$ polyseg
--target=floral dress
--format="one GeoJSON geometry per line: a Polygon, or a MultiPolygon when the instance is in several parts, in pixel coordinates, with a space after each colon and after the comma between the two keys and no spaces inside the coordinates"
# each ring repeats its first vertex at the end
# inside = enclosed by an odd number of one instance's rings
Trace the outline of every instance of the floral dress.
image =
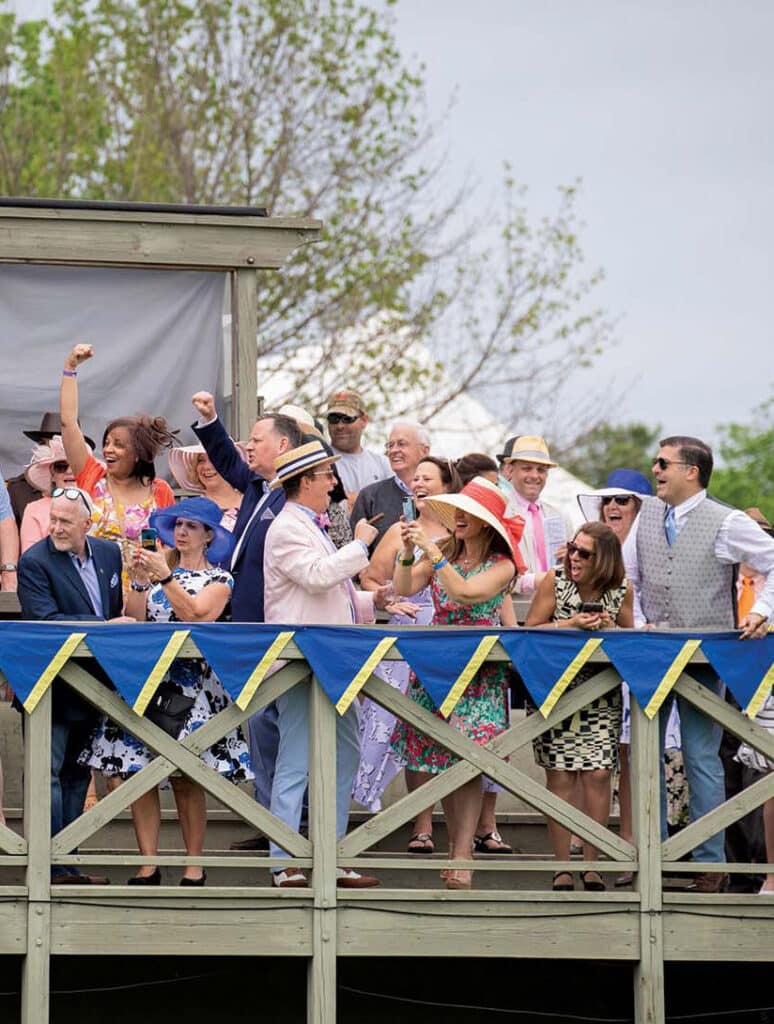
{"type": "MultiPolygon", "coordinates": [[[[618,759],[618,748],[622,715],[622,701],[620,688],[603,696],[533,741],[533,749],[536,763],[544,768],[569,771],[603,769],[615,769],[618,759]]],[[[555,571],[555,608],[553,620],[559,622],[570,618],[580,610],[582,599],[574,582],[564,576],[563,568],[555,571]]],[[[627,589],[627,581],[605,592],[600,599],[604,609],[615,622],[623,604],[627,589]]],[[[587,665],[578,672],[568,689],[573,689],[601,671],[601,665],[587,665]]]]}
{"type": "MultiPolygon", "coordinates": [[[[485,663],[471,680],[449,718],[449,723],[474,742],[485,745],[506,729],[508,722],[507,693],[507,668],[505,664],[485,663]]],[[[437,774],[458,762],[459,758],[402,721],[397,721],[391,741],[397,760],[411,770],[437,774]]],[[[500,627],[500,610],[504,597],[503,591],[489,600],[465,607],[452,600],[434,574],[430,585],[434,609],[433,624],[500,627]]],[[[410,672],[408,695],[422,707],[441,718],[440,713],[414,673],[410,672]]],[[[461,576],[468,578],[493,566],[506,556],[495,556],[476,568],[466,572],[457,564],[452,565],[461,576]]]]}
{"type": "MultiPolygon", "coordinates": [[[[220,681],[206,662],[181,658],[173,663],[165,679],[174,684],[179,693],[196,699],[177,739],[182,740],[231,703],[220,681]]],[[[156,757],[145,745],[103,716],[93,735],[90,747],[79,758],[80,762],[106,775],[126,776],[138,771],[156,757]]],[[[235,782],[254,778],[246,742],[240,729],[234,729],[199,756],[206,765],[235,782]]],[[[233,590],[233,580],[229,573],[217,568],[194,571],[178,567],[174,571],[175,580],[192,596],[211,583],[225,583],[233,590]]],[[[157,584],[148,592],[147,619],[151,622],[178,622],[177,618],[161,586],[157,584]]]]}

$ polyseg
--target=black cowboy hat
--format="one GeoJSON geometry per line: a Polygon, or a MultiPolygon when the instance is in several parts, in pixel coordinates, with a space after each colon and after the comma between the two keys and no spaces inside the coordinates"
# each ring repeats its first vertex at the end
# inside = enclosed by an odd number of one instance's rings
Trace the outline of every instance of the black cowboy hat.
{"type": "MultiPolygon", "coordinates": [[[[37,443],[44,443],[56,435],[61,435],[62,431],[61,419],[59,413],[47,411],[43,415],[39,430],[27,430],[23,431],[24,435],[37,443]]],[[[84,440],[93,450],[96,446],[93,440],[89,437],[84,435],[84,440]]]]}

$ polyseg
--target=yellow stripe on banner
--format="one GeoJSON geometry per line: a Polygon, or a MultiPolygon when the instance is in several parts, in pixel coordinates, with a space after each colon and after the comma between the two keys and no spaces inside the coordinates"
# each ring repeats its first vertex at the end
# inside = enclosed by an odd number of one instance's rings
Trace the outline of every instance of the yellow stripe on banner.
{"type": "Polygon", "coordinates": [[[396,641],[397,637],[383,637],[345,690],[336,705],[337,712],[342,715],[346,712],[364,684],[373,672],[376,667],[396,641]]]}
{"type": "Polygon", "coordinates": [[[72,633],[63,643],[35,684],[23,704],[24,709],[29,713],[33,711],[53,680],[78,646],[86,637],[86,633],[72,633]]]}
{"type": "Polygon", "coordinates": [[[540,707],[540,711],[546,718],[550,713],[559,699],[584,665],[602,642],[602,638],[594,638],[588,640],[567,667],[552,688],[540,707]]]}
{"type": "Polygon", "coordinates": [[[701,640],[696,639],[686,641],[670,667],[662,679],[644,710],[647,717],[651,720],[658,711],[687,664],[700,645],[701,640]]]}
{"type": "Polygon", "coordinates": [[[272,665],[277,661],[283,651],[294,635],[294,631],[285,631],[278,634],[260,661],[255,667],[248,678],[235,702],[238,708],[243,711],[247,708],[259,685],[264,679],[272,665]]]}
{"type": "Polygon", "coordinates": [[[451,714],[466,688],[496,643],[499,639],[499,635],[486,635],[480,642],[477,648],[460,675],[450,690],[439,710],[442,716],[447,719],[451,714]]]}
{"type": "Polygon", "coordinates": [[[774,662],[769,668],[764,676],[755,693],[744,710],[744,714],[753,719],[757,715],[766,699],[774,683],[774,662]]]}
{"type": "Polygon", "coordinates": [[[180,630],[174,632],[167,642],[165,648],[143,686],[133,706],[133,710],[139,715],[144,714],[157,688],[169,669],[171,664],[190,635],[190,630],[180,630]]]}

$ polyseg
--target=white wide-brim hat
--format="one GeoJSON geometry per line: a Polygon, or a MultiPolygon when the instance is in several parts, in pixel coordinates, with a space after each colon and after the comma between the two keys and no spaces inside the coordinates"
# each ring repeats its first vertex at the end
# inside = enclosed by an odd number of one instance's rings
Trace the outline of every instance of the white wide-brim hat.
{"type": "MultiPolygon", "coordinates": [[[[180,488],[193,494],[203,495],[207,492],[198,477],[196,470],[199,454],[206,454],[205,448],[200,444],[171,448],[168,453],[168,460],[170,471],[180,488]]],[[[234,442],[238,452],[243,460],[247,461],[246,455],[242,442],[234,442]]]]}

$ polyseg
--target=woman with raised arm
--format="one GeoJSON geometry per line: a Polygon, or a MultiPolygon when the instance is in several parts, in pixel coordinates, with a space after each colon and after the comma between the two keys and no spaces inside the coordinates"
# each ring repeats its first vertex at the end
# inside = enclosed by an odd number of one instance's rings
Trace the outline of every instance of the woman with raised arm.
{"type": "MultiPolygon", "coordinates": [[[[567,547],[563,567],[550,570],[537,588],[526,621],[527,628],[571,628],[591,630],[633,626],[633,594],[626,578],[620,542],[609,526],[599,522],[588,522],[581,527],[567,547]]],[[[573,792],[579,781],[582,800],[580,809],[599,824],[607,825],[610,809],[611,776],[616,767],[621,721],[621,690],[616,689],[591,703],[569,719],[544,733],[533,742],[536,763],[545,769],[547,790],[571,804],[573,792]]],[[[549,817],[548,830],[555,857],[563,862],[570,858],[571,832],[549,817]]],[[[606,887],[597,871],[581,873],[583,888],[589,891],[602,891],[606,887]]],[[[555,874],[552,888],[558,892],[575,889],[571,872],[561,871],[555,874]]],[[[569,687],[573,689],[600,671],[603,666],[589,665],[580,670],[569,687]]],[[[584,859],[595,860],[597,850],[584,840],[584,859]]]]}
{"type": "MultiPolygon", "coordinates": [[[[444,494],[426,499],[426,505],[452,534],[438,545],[416,522],[401,523],[402,544],[395,566],[393,579],[396,595],[408,596],[430,586],[434,607],[433,624],[498,627],[501,623],[500,608],[517,572],[523,568],[517,547],[525,525],[521,517],[505,518],[505,498],[496,486],[477,476],[457,494],[444,494]]],[[[485,745],[506,728],[508,720],[506,666],[486,662],[467,685],[448,722],[474,742],[485,745]]],[[[482,781],[480,776],[467,783],[442,801],[450,838],[449,860],[469,860],[473,853],[474,836],[482,805],[482,781]]],[[[393,734],[393,746],[408,770],[438,774],[459,760],[443,747],[401,721],[393,734]]],[[[440,712],[412,672],[408,694],[425,709],[439,716],[440,712]]],[[[443,874],[448,889],[470,889],[472,882],[472,871],[456,868],[443,874]]]]}
{"type": "MultiPolygon", "coordinates": [[[[97,460],[86,443],[78,422],[78,367],[94,355],[92,345],[79,344],[74,346],[65,360],[60,389],[60,409],[63,441],[68,463],[76,477],[77,485],[91,494],[94,505],[94,523],[92,534],[122,543],[125,568],[131,557],[126,541],[139,541],[141,531],[147,526],[152,510],[169,506],[175,501],[171,489],[165,481],[155,476],[154,460],[164,447],[171,447],[175,440],[164,418],[143,415],[119,417],[108,423],[102,438],[103,463],[97,460]]],[[[124,595],[128,594],[128,575],[124,571],[124,595]]]]}

